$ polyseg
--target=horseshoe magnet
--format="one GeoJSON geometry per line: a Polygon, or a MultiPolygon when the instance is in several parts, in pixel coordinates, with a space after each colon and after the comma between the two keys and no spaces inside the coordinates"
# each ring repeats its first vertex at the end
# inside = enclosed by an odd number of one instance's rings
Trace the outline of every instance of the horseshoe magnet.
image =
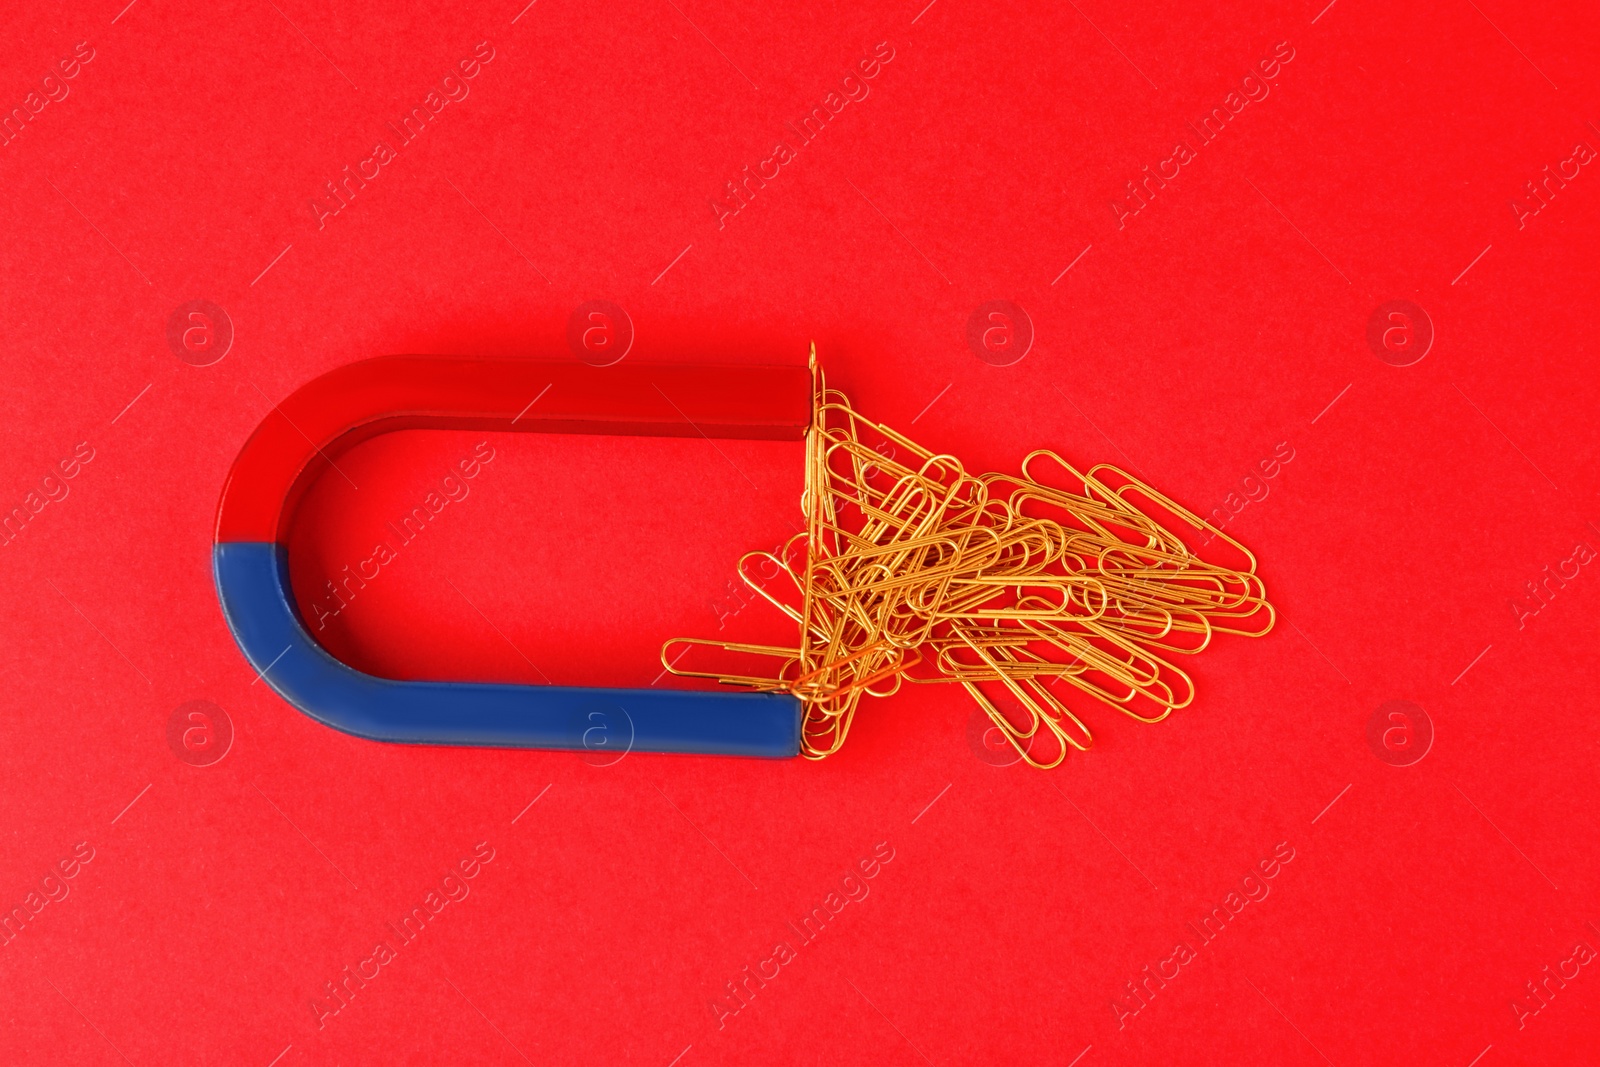
{"type": "Polygon", "coordinates": [[[305,490],[345,449],[384,432],[415,428],[686,437],[802,440],[810,423],[812,378],[805,367],[628,365],[596,368],[581,364],[407,355],[376,358],[347,365],[307,383],[272,408],[245,444],[227,476],[218,511],[213,562],[219,601],[228,626],[249,663],[282,698],[315,720],[355,736],[389,742],[582,750],[594,714],[626,713],[638,751],[792,758],[799,751],[801,702],[793,695],[396,680],[363,673],[334,657],[311,638],[290,585],[287,530],[305,490]]]}

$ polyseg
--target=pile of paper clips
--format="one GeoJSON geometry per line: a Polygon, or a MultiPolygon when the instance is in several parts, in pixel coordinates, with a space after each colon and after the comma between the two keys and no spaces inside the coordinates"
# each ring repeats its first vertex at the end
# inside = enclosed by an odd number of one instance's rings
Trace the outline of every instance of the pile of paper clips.
{"type": "Polygon", "coordinates": [[[818,373],[802,506],[808,525],[777,553],[753,552],[739,560],[740,578],[799,625],[798,645],[775,646],[686,638],[666,642],[661,661],[674,674],[793,694],[805,704],[802,755],[821,759],[842,747],[862,696],[889,696],[904,683],[960,683],[1030,766],[1049,768],[1091,743],[1091,732],[1052,683],[1062,683],[1144,722],[1157,722],[1194,699],[1193,683],[1171,658],[1204,650],[1215,632],[1261,637],[1275,621],[1253,555],[1239,543],[1116,466],[1101,464],[1081,473],[1054,451],[1039,449],[1023,459],[1021,475],[967,473],[953,456],[934,454],[886,426],[866,420],[818,373]],[[697,670],[683,664],[699,657],[680,645],[710,646],[748,659],[748,672],[697,670]],[[1196,540],[1234,550],[1240,569],[1202,560],[1189,545],[1196,540]]]}

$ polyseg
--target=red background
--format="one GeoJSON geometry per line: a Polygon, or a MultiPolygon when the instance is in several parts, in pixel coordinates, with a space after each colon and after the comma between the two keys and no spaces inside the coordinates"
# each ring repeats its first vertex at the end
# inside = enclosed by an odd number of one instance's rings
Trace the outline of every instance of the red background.
{"type": "MultiPolygon", "coordinates": [[[[0,555],[3,590],[0,905],[16,907],[81,840],[95,858],[0,951],[0,1060],[25,1064],[710,1063],[1513,1063],[1594,1062],[1600,967],[1585,966],[1534,1015],[1525,985],[1599,937],[1593,565],[1520,618],[1512,600],[1599,535],[1594,308],[1600,179],[1587,165],[1521,226],[1511,201],[1582,142],[1598,148],[1600,15],[1488,0],[1120,6],[1096,0],[995,11],[967,0],[765,7],[705,0],[374,5],[339,3],[8,2],[0,104],[17,107],[79,40],[95,55],[0,153],[1,506],[13,508],[82,440],[96,456],[0,555]],[[1196,511],[1220,506],[1280,441],[1295,457],[1227,527],[1256,551],[1281,623],[1265,640],[1222,638],[1190,663],[1199,699],[1156,727],[1087,707],[1098,743],[1051,773],[993,765],[960,691],[923,687],[865,707],[843,752],[821,763],[426,748],[370,744],[318,726],[257,683],[221,621],[209,569],[211,521],[226,468],[271,403],[322,371],[376,353],[423,352],[567,358],[567,316],[590,298],[619,303],[638,334],[628,360],[803,361],[808,341],[861,409],[980,469],[1012,469],[1030,448],[1128,464],[1196,511]],[[722,228],[708,203],[882,40],[894,50],[869,87],[722,228]],[[320,230],[309,202],[485,39],[495,56],[433,122],[320,230]],[[483,840],[495,858],[398,958],[320,1027],[311,1002],[483,840]],[[822,934],[722,1026],[710,1005],[881,841],[895,857],[822,934]],[[967,318],[994,298],[1020,305],[1037,337],[1020,363],[992,367],[966,345],[967,318]],[[224,308],[236,337],[220,363],[193,367],[167,345],[168,315],[197,297],[224,308]],[[1365,339],[1373,309],[1400,298],[1422,306],[1437,336],[1420,363],[1390,366],[1365,339]],[[1420,763],[1391,767],[1367,743],[1367,723],[1391,699],[1424,708],[1436,737],[1420,763]],[[223,708],[236,736],[220,763],[193,767],[166,740],[174,709],[198,699],[223,708]],[[1188,929],[1282,841],[1295,851],[1270,888],[1203,948],[1188,929]],[[1294,56],[1212,144],[1189,130],[1283,40],[1294,56]],[[1109,203],[1182,138],[1197,156],[1122,227],[1109,203]],[[1113,1001],[1182,939],[1199,955],[1121,1025],[1113,1001]]],[[[734,561],[800,522],[798,445],[496,436],[496,458],[324,635],[352,661],[397,675],[650,685],[667,636],[761,630],[756,609],[724,619],[734,561]]],[[[480,438],[415,432],[365,444],[313,497],[297,534],[302,588],[358,558],[480,438]]]]}

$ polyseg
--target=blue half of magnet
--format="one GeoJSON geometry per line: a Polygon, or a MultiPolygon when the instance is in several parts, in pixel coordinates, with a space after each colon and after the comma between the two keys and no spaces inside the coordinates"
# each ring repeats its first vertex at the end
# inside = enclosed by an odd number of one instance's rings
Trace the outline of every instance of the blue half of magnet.
{"type": "Polygon", "coordinates": [[[649,752],[788,758],[799,753],[802,702],[788,694],[515,685],[477,682],[403,681],[372,676],[339,661],[315,642],[301,620],[291,591],[286,548],[275,542],[235,541],[214,544],[214,574],[223,613],[241,650],[262,679],[290,704],[318,721],[348,734],[379,741],[482,746],[649,752]]]}

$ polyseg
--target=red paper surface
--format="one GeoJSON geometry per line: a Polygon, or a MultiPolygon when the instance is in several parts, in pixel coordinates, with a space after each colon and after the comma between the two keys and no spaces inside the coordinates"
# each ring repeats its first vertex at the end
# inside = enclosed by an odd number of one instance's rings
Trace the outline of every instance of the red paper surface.
{"type": "MultiPolygon", "coordinates": [[[[971,2],[767,7],[721,3],[392,5],[112,3],[9,5],[0,89],[11,116],[0,151],[1,507],[24,516],[5,545],[0,891],[12,915],[0,954],[0,1061],[19,1064],[714,1063],[1408,1063],[1454,1067],[1593,1062],[1600,992],[1594,640],[1600,592],[1595,305],[1600,16],[1582,5],[1313,3],[1123,6],[1087,1],[997,11],[971,2]],[[332,732],[280,701],[244,662],[221,619],[208,565],[214,509],[229,462],[270,406],[318,372],[395,351],[572,359],[568,319],[590,300],[612,301],[632,324],[627,361],[803,362],[809,342],[862,410],[979,469],[1012,469],[1034,447],[1127,465],[1251,546],[1282,618],[1267,639],[1221,638],[1191,662],[1198,700],[1155,727],[1085,705],[1097,744],[1049,774],[1003,764],[961,692],[925,686],[865,706],[843,752],[822,763],[384,746],[332,732]],[[828,922],[809,939],[791,927],[820,906],[828,922]],[[1010,301],[1011,319],[969,321],[990,301],[1010,301]]],[[[776,622],[728,595],[737,556],[778,544],[800,520],[798,445],[502,435],[493,460],[321,635],[353,664],[400,676],[651,685],[667,636],[770,633],[776,622]]],[[[295,536],[297,588],[310,597],[484,438],[417,431],[366,443],[312,493],[295,536]]]]}

